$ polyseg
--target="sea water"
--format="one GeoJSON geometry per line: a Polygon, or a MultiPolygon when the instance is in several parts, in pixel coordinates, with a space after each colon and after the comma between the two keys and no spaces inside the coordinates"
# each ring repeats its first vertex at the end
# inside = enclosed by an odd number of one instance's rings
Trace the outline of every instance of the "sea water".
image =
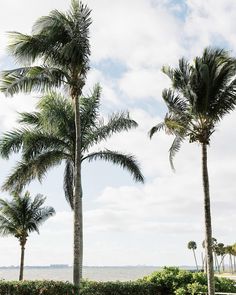
{"type": "MultiPolygon", "coordinates": [[[[91,280],[100,281],[115,281],[117,280],[122,281],[126,281],[135,280],[143,277],[150,274],[155,271],[161,268],[157,267],[147,266],[142,266],[132,267],[126,266],[128,267],[84,267],[83,272],[83,278],[91,280]]],[[[72,281],[72,267],[54,268],[43,268],[26,268],[24,271],[24,279],[29,280],[43,280],[41,279],[49,280],[72,281]]],[[[18,268],[6,268],[4,269],[0,269],[0,279],[11,280],[18,280],[19,270],[18,268]]]]}

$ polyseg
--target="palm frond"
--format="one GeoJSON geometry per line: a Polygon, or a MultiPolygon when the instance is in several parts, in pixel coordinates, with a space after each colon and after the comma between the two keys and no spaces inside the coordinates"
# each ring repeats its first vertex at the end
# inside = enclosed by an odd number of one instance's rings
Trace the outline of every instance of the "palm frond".
{"type": "Polygon", "coordinates": [[[140,170],[139,165],[137,161],[133,155],[126,154],[115,151],[107,150],[103,150],[105,151],[102,151],[91,153],[85,156],[82,160],[83,161],[87,159],[88,161],[101,160],[107,161],[119,166],[131,173],[135,181],[140,182],[144,182],[144,178],[140,170]]]}
{"type": "Polygon", "coordinates": [[[99,113],[100,102],[101,92],[101,88],[99,84],[96,84],[90,97],[81,97],[80,100],[80,109],[81,127],[81,131],[82,135],[88,130],[91,128],[97,127],[96,126],[99,113]]]}
{"type": "Polygon", "coordinates": [[[169,159],[172,170],[175,171],[175,169],[173,161],[176,154],[180,149],[181,145],[182,141],[183,143],[184,138],[180,136],[177,135],[172,143],[172,144],[169,150],[169,159]]]}
{"type": "Polygon", "coordinates": [[[150,139],[152,138],[155,133],[165,129],[165,122],[162,122],[158,124],[151,128],[148,134],[149,134],[150,139]]]}
{"type": "Polygon", "coordinates": [[[4,92],[5,95],[9,95],[11,96],[17,93],[22,92],[29,93],[33,91],[46,91],[54,87],[60,87],[64,82],[66,84],[67,74],[61,70],[57,68],[51,68],[44,66],[35,66],[31,67],[26,67],[2,72],[2,76],[1,80],[0,91],[4,92]]]}
{"type": "Polygon", "coordinates": [[[100,126],[97,126],[97,129],[93,130],[92,130],[90,134],[89,132],[82,137],[82,150],[86,150],[93,145],[98,143],[109,138],[112,134],[119,133],[123,131],[127,131],[131,129],[132,128],[136,128],[138,125],[135,121],[131,119],[128,112],[123,112],[119,113],[116,113],[111,116],[110,117],[106,125],[101,122],[100,126]]]}
{"type": "Polygon", "coordinates": [[[162,93],[162,96],[169,110],[169,112],[178,113],[182,115],[187,111],[188,105],[185,99],[182,97],[178,95],[174,95],[176,94],[170,89],[164,89],[162,93]]]}
{"type": "Polygon", "coordinates": [[[16,191],[20,192],[24,186],[33,180],[37,179],[41,182],[43,178],[50,168],[60,164],[64,156],[61,151],[50,151],[40,155],[36,158],[31,160],[25,161],[23,160],[17,163],[11,174],[9,175],[3,185],[3,190],[8,190],[12,192],[16,191]]]}
{"type": "Polygon", "coordinates": [[[70,136],[75,137],[74,115],[74,111],[72,103],[67,99],[58,93],[56,92],[49,92],[42,97],[37,106],[37,108],[40,114],[40,119],[41,127],[49,132],[53,133],[58,136],[64,137],[68,137],[70,136]]]}
{"type": "Polygon", "coordinates": [[[8,132],[4,134],[0,141],[0,153],[3,158],[8,159],[11,154],[14,153],[18,153],[22,147],[24,140],[29,131],[30,130],[26,128],[21,128],[23,129],[18,129],[8,132]]]}
{"type": "Polygon", "coordinates": [[[25,112],[21,112],[23,113],[18,113],[19,115],[18,123],[28,125],[34,127],[39,127],[40,121],[40,113],[38,112],[31,112],[33,113],[25,112]]]}
{"type": "Polygon", "coordinates": [[[65,197],[71,208],[72,210],[74,207],[74,203],[73,205],[74,200],[73,195],[74,197],[74,166],[72,161],[67,160],[64,172],[64,183],[63,187],[64,189],[65,197]]]}
{"type": "Polygon", "coordinates": [[[71,157],[70,152],[71,154],[71,148],[70,143],[69,143],[62,139],[57,137],[52,134],[48,132],[34,131],[30,131],[24,138],[24,140],[22,150],[22,158],[27,161],[28,160],[34,159],[40,155],[50,152],[60,151],[63,160],[71,157]]]}

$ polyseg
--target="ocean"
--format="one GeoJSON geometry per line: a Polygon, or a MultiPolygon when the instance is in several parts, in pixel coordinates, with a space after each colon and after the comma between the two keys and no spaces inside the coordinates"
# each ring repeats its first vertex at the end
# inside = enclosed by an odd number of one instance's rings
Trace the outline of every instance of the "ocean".
{"type": "MultiPolygon", "coordinates": [[[[126,266],[128,267],[84,267],[83,272],[83,278],[86,279],[98,281],[115,281],[117,280],[122,281],[126,281],[135,280],[143,277],[150,274],[157,270],[161,267],[147,266],[138,266],[132,267],[126,266]]],[[[49,280],[72,281],[72,267],[60,268],[44,268],[26,268],[24,272],[24,279],[29,280],[43,280],[41,279],[49,280]]],[[[11,280],[17,280],[19,273],[19,268],[2,268],[0,271],[0,279],[11,280]]]]}

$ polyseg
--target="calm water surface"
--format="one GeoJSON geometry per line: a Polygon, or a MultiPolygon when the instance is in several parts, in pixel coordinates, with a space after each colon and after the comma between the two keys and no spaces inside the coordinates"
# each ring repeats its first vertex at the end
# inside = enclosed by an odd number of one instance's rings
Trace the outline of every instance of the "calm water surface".
{"type": "MultiPolygon", "coordinates": [[[[91,280],[102,281],[114,281],[118,280],[123,281],[135,280],[149,274],[158,269],[158,267],[85,267],[83,273],[83,277],[91,280]]],[[[24,275],[25,279],[32,280],[38,279],[39,280],[43,279],[52,280],[72,281],[72,268],[71,267],[67,268],[41,268],[25,269],[24,275]]],[[[19,269],[0,269],[0,279],[11,280],[18,280],[19,269]]]]}

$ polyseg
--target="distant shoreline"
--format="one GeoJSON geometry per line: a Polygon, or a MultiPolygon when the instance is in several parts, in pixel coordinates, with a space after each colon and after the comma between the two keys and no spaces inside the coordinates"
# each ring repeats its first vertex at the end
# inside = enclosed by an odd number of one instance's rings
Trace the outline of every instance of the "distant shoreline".
{"type": "MultiPolygon", "coordinates": [[[[118,266],[114,266],[110,265],[112,266],[83,266],[83,268],[152,268],[161,269],[165,266],[144,265],[130,265],[118,266]]],[[[64,264],[52,264],[54,265],[32,266],[25,266],[25,269],[59,269],[68,268],[72,268],[72,266],[64,264]]],[[[19,269],[19,266],[0,266],[0,269],[19,269]]],[[[183,269],[195,269],[195,267],[191,266],[173,266],[183,269]]]]}

